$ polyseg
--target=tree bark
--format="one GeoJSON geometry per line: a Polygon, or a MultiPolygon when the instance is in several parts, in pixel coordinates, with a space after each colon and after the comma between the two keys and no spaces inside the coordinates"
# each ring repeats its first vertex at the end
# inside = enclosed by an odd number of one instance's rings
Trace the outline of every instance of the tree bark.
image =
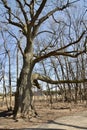
{"type": "Polygon", "coordinates": [[[25,117],[27,114],[27,117],[29,113],[30,112],[28,111],[33,109],[32,98],[33,94],[32,93],[32,86],[31,79],[32,71],[34,66],[33,59],[33,52],[32,43],[30,43],[28,42],[24,52],[23,62],[23,66],[21,71],[20,76],[17,83],[17,88],[15,96],[15,101],[14,114],[14,118],[18,117],[17,114],[18,116],[18,112],[20,116],[25,117]]]}

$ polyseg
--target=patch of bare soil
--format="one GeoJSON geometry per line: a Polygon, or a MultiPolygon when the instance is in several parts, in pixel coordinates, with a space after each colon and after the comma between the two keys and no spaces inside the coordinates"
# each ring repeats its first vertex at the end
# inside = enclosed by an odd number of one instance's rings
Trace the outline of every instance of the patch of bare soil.
{"type": "Polygon", "coordinates": [[[6,111],[6,107],[0,107],[0,129],[11,129],[26,128],[34,128],[38,125],[40,125],[40,124],[49,122],[51,120],[55,120],[55,119],[63,116],[72,115],[78,112],[87,110],[87,108],[86,108],[84,103],[82,104],[83,103],[79,103],[76,105],[73,103],[69,104],[71,103],[64,103],[56,101],[52,106],[52,107],[45,101],[38,101],[40,102],[35,102],[35,107],[37,112],[39,116],[37,117],[32,117],[32,118],[28,120],[24,119],[20,119],[17,121],[13,120],[12,113],[12,111],[6,111]]]}

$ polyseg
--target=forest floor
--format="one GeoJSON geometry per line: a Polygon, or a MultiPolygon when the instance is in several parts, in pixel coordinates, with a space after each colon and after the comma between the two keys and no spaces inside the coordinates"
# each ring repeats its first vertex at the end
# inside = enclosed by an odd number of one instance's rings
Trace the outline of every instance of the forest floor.
{"type": "Polygon", "coordinates": [[[78,104],[70,103],[72,104],[68,103],[55,101],[52,106],[52,108],[47,101],[36,101],[35,103],[35,107],[37,112],[39,116],[37,118],[33,117],[29,120],[21,119],[21,118],[17,121],[13,120],[12,116],[3,116],[4,113],[2,112],[6,112],[6,106],[0,107],[0,129],[5,129],[3,130],[10,129],[16,129],[31,128],[36,128],[36,126],[46,123],[50,122],[51,120],[55,120],[61,117],[69,116],[69,115],[71,116],[76,113],[80,112],[87,111],[87,107],[86,107],[85,103],[81,103],[79,102],[78,104]]]}

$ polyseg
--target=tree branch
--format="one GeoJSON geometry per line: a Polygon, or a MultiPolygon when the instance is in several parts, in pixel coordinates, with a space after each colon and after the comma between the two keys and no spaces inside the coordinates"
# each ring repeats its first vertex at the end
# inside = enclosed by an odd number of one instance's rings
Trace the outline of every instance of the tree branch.
{"type": "Polygon", "coordinates": [[[24,57],[24,53],[20,45],[20,41],[18,39],[15,35],[16,34],[11,33],[13,32],[8,31],[9,34],[16,39],[17,43],[17,45],[23,57],[24,57]]]}
{"type": "Polygon", "coordinates": [[[6,0],[1,0],[4,6],[8,11],[9,18],[5,18],[7,19],[9,23],[22,29],[23,29],[23,27],[20,23],[14,22],[13,22],[11,18],[11,13],[12,15],[11,9],[8,5],[6,0]]]}
{"type": "Polygon", "coordinates": [[[33,73],[35,74],[32,74],[32,80],[40,80],[47,83],[53,84],[57,84],[70,83],[82,83],[87,82],[87,79],[83,79],[77,80],[79,79],[69,80],[54,80],[49,77],[45,76],[46,75],[41,75],[37,73],[33,73]]]}
{"type": "Polygon", "coordinates": [[[39,34],[46,33],[54,34],[54,32],[45,30],[40,32],[39,32],[35,35],[38,36],[39,34]]]}
{"type": "Polygon", "coordinates": [[[83,53],[85,53],[85,49],[82,51],[76,52],[78,51],[71,51],[65,52],[60,50],[63,50],[69,47],[70,46],[71,46],[78,43],[79,41],[80,43],[80,41],[86,32],[87,31],[83,31],[82,33],[77,40],[70,43],[66,45],[65,46],[58,49],[50,52],[46,54],[44,54],[41,56],[42,55],[36,56],[35,62],[38,62],[44,59],[48,58],[52,56],[56,56],[60,55],[67,56],[74,58],[75,58],[79,55],[83,53]],[[71,54],[72,53],[74,54],[71,54]]]}
{"type": "Polygon", "coordinates": [[[42,23],[52,15],[54,14],[52,13],[55,13],[57,11],[61,11],[68,7],[69,7],[70,3],[68,3],[66,4],[61,7],[57,7],[51,11],[47,13],[44,17],[40,18],[39,21],[38,25],[40,25],[42,23]]]}
{"type": "Polygon", "coordinates": [[[31,21],[31,26],[33,26],[35,22],[41,13],[47,1],[48,0],[42,0],[42,2],[40,6],[35,15],[31,21]]]}
{"type": "Polygon", "coordinates": [[[84,30],[77,40],[72,42],[68,44],[63,47],[62,47],[57,50],[58,51],[62,50],[66,48],[79,42],[82,38],[86,32],[86,30],[84,30]]]}
{"type": "Polygon", "coordinates": [[[29,7],[30,9],[30,14],[32,20],[34,16],[34,1],[36,0],[31,0],[29,7]]]}
{"type": "Polygon", "coordinates": [[[26,24],[28,24],[28,20],[27,13],[25,11],[21,1],[20,0],[16,0],[19,5],[24,17],[26,22],[26,24]]]}
{"type": "Polygon", "coordinates": [[[58,55],[66,56],[70,57],[75,58],[81,54],[86,52],[83,50],[84,51],[80,51],[76,53],[76,51],[66,52],[62,52],[52,51],[48,53],[41,56],[35,57],[37,58],[33,61],[36,63],[44,59],[48,58],[52,56],[60,56],[58,55]],[[69,54],[73,52],[74,52],[77,54],[69,54]]]}
{"type": "MultiPolygon", "coordinates": [[[[72,2],[71,3],[67,2],[66,4],[61,7],[57,7],[51,11],[46,14],[46,15],[39,19],[38,25],[37,23],[36,26],[34,26],[34,29],[33,34],[35,35],[34,31],[35,33],[36,31],[42,23],[52,15],[54,14],[52,13],[55,13],[57,11],[61,11],[70,6],[72,2]]],[[[38,17],[36,16],[40,16],[38,14],[42,13],[39,11],[43,11],[38,9],[37,13],[34,17],[31,22],[31,25],[34,25],[34,24],[35,20],[37,20],[38,17]]],[[[46,2],[46,0],[42,0],[45,1],[46,2]]],[[[43,4],[44,6],[45,4],[46,3],[43,4]]],[[[74,2],[73,1],[73,3],[74,3],[74,2]]]]}

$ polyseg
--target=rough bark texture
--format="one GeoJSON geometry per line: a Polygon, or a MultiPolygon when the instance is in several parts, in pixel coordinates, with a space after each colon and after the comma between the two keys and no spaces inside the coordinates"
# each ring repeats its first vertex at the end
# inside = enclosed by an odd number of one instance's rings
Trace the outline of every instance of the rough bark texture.
{"type": "Polygon", "coordinates": [[[15,102],[14,113],[14,117],[16,118],[18,113],[22,114],[19,116],[23,116],[23,117],[27,115],[28,115],[29,111],[29,109],[33,109],[32,100],[32,88],[31,77],[34,64],[33,63],[32,53],[33,51],[32,47],[32,43],[27,43],[27,45],[25,49],[25,53],[24,53],[25,55],[23,59],[23,67],[21,71],[20,76],[18,80],[17,87],[17,89],[15,97],[15,102]]]}

